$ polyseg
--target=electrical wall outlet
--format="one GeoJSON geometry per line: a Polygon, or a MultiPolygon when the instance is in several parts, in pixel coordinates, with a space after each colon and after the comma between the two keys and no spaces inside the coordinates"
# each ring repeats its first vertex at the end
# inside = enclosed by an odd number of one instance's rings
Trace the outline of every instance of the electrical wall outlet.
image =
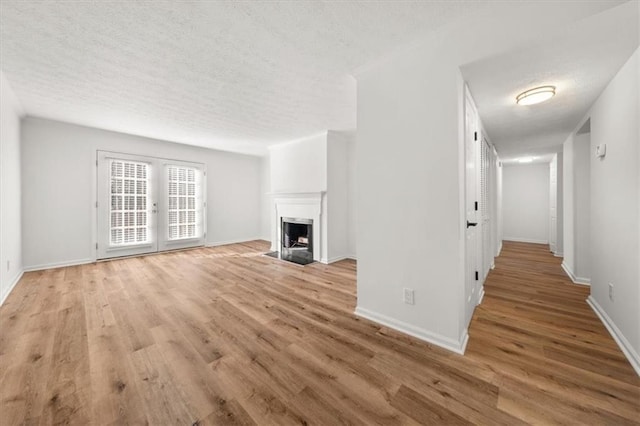
{"type": "Polygon", "coordinates": [[[609,293],[609,299],[612,301],[614,301],[614,287],[613,283],[608,283],[609,293]]]}
{"type": "Polygon", "coordinates": [[[404,288],[403,291],[403,300],[405,304],[415,305],[413,304],[415,303],[414,296],[414,290],[409,288],[404,288]]]}

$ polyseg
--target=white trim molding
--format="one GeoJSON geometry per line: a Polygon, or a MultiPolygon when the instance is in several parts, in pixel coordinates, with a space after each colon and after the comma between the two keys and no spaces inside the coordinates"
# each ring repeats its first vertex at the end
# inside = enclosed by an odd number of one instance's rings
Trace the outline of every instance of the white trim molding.
{"type": "Polygon", "coordinates": [[[224,241],[210,242],[206,242],[205,247],[214,247],[226,245],[244,243],[259,240],[265,241],[264,239],[259,237],[254,237],[256,238],[243,239],[239,239],[224,241]]]}
{"type": "Polygon", "coordinates": [[[622,351],[637,374],[640,377],[640,355],[635,350],[619,329],[601,306],[597,302],[591,295],[586,300],[586,301],[602,322],[622,351]]]}
{"type": "Polygon", "coordinates": [[[355,260],[357,259],[353,256],[346,255],[344,256],[339,256],[332,258],[328,259],[327,263],[322,260],[320,261],[323,263],[331,264],[337,262],[347,259],[355,260]]]}
{"type": "Polygon", "coordinates": [[[561,266],[565,272],[572,281],[573,283],[577,284],[590,286],[590,280],[589,278],[577,277],[573,272],[569,266],[563,261],[561,265],[561,266]]]}
{"type": "Polygon", "coordinates": [[[503,241],[520,242],[524,243],[545,244],[549,244],[548,240],[540,240],[523,238],[515,237],[503,237],[503,241]]]}
{"type": "Polygon", "coordinates": [[[485,295],[485,293],[484,286],[482,286],[478,300],[477,305],[480,305],[482,302],[485,295]]]}
{"type": "Polygon", "coordinates": [[[273,205],[275,209],[275,222],[272,226],[271,251],[279,251],[282,245],[282,229],[281,225],[283,217],[287,217],[309,219],[313,220],[313,256],[314,260],[325,264],[330,263],[328,259],[322,256],[324,247],[326,247],[325,234],[322,230],[322,204],[325,191],[319,192],[289,193],[272,193],[273,199],[273,205]]]}
{"type": "Polygon", "coordinates": [[[2,299],[0,301],[0,306],[2,306],[10,294],[13,290],[24,274],[25,270],[20,270],[19,272],[10,284],[8,289],[4,295],[2,295],[2,299]]]}
{"type": "Polygon", "coordinates": [[[464,334],[459,341],[440,335],[393,318],[372,311],[361,307],[356,307],[354,314],[358,316],[403,333],[435,345],[451,351],[458,354],[463,355],[465,351],[469,336],[466,328],[464,334]]]}
{"type": "Polygon", "coordinates": [[[80,265],[92,263],[96,263],[95,259],[89,258],[79,259],[70,261],[49,263],[47,264],[34,265],[23,268],[25,272],[37,271],[51,269],[80,265]]]}

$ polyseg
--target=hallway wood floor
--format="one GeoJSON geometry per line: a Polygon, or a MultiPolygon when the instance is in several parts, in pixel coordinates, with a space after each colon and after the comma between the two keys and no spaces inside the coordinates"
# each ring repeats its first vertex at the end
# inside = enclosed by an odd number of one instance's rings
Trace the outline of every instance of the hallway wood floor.
{"type": "Polygon", "coordinates": [[[268,250],[266,242],[257,242],[155,255],[45,271],[26,273],[0,310],[0,422],[3,426],[22,424],[141,424],[166,425],[245,424],[524,424],[637,424],[640,419],[640,381],[585,300],[589,288],[571,284],[545,246],[507,242],[486,284],[485,299],[474,315],[466,356],[459,356],[355,316],[355,261],[299,267],[259,254],[268,250]]]}

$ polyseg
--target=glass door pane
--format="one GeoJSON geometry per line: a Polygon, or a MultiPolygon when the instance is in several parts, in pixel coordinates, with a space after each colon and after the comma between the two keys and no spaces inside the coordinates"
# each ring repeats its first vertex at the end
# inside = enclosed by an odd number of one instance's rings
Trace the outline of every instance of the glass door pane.
{"type": "Polygon", "coordinates": [[[100,259],[153,252],[157,251],[156,224],[155,216],[156,212],[153,178],[153,160],[141,157],[103,152],[98,152],[98,235],[97,258],[100,259]]]}
{"type": "Polygon", "coordinates": [[[181,162],[172,162],[164,164],[164,183],[160,185],[164,188],[164,200],[161,204],[161,210],[167,214],[160,214],[160,250],[166,250],[204,245],[205,239],[204,212],[205,207],[204,192],[204,168],[202,164],[181,162]]]}

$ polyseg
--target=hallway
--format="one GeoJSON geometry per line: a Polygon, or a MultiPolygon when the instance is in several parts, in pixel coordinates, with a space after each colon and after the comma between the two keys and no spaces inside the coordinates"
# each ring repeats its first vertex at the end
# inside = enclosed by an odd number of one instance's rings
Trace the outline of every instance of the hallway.
{"type": "Polygon", "coordinates": [[[465,357],[496,368],[495,384],[499,387],[498,408],[527,421],[538,423],[625,424],[640,420],[640,380],[606,329],[585,301],[589,294],[589,286],[574,285],[561,269],[561,258],[552,256],[547,245],[510,242],[505,241],[500,257],[496,258],[496,268],[490,272],[485,284],[485,295],[481,305],[476,309],[469,331],[470,339],[465,357]]]}

